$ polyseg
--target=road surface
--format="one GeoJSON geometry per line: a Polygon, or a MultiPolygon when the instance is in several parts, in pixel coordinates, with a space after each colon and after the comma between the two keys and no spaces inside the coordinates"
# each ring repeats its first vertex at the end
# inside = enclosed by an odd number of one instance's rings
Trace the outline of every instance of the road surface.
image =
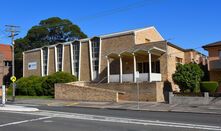
{"type": "Polygon", "coordinates": [[[118,110],[98,109],[88,108],[66,107],[57,107],[39,106],[40,112],[0,112],[0,131],[64,131],[146,131],[150,130],[169,131],[178,131],[176,130],[185,131],[208,130],[221,130],[221,115],[209,114],[180,113],[164,112],[133,111],[127,110],[118,110]]]}

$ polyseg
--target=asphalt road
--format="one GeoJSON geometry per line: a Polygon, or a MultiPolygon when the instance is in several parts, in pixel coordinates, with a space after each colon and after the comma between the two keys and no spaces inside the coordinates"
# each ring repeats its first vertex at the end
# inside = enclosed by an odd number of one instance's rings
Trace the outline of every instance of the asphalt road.
{"type": "Polygon", "coordinates": [[[165,112],[141,111],[123,110],[103,109],[90,108],[72,107],[56,107],[44,106],[40,106],[36,108],[38,108],[42,110],[49,110],[65,112],[74,113],[86,114],[95,115],[99,115],[116,117],[131,118],[136,119],[155,120],[165,121],[174,122],[184,122],[191,123],[202,124],[217,125],[221,126],[221,115],[211,114],[190,113],[170,112],[165,112]]]}
{"type": "Polygon", "coordinates": [[[146,131],[150,130],[175,131],[180,130],[184,131],[207,130],[221,130],[221,115],[204,114],[184,113],[160,112],[134,111],[124,110],[119,110],[97,109],[87,108],[65,107],[38,107],[43,110],[36,112],[31,113],[27,112],[25,113],[5,112],[0,112],[0,131],[146,131]]]}

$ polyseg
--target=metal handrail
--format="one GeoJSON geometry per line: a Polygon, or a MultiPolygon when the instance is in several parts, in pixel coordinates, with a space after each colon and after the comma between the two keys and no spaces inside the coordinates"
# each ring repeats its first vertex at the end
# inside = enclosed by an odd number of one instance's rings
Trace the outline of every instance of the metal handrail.
{"type": "Polygon", "coordinates": [[[106,77],[105,77],[98,82],[97,83],[96,85],[98,85],[106,79],[108,78],[106,77]]]}

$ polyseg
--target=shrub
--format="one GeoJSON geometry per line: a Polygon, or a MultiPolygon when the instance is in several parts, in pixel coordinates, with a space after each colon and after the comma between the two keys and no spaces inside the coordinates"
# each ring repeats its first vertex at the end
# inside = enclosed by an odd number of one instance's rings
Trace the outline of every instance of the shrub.
{"type": "MultiPolygon", "coordinates": [[[[77,80],[77,78],[69,73],[61,72],[57,72],[53,74],[45,77],[33,76],[20,78],[16,83],[16,94],[19,95],[36,96],[41,96],[45,95],[52,96],[54,95],[54,84],[57,83],[65,83],[75,81],[77,80]]],[[[10,93],[11,95],[11,91],[7,93],[10,93]]]]}
{"type": "Polygon", "coordinates": [[[200,83],[202,76],[203,78],[204,72],[200,69],[199,65],[192,63],[188,63],[190,64],[185,64],[183,65],[179,64],[177,65],[175,73],[172,76],[173,80],[179,87],[182,93],[183,92],[186,90],[190,90],[192,92],[199,92],[200,90],[200,83]]]}
{"type": "Polygon", "coordinates": [[[65,83],[72,82],[77,80],[77,78],[69,73],[61,72],[57,72],[53,74],[46,77],[45,78],[43,81],[42,85],[45,96],[46,95],[54,96],[54,84],[57,83],[65,83]]]}
{"type": "Polygon", "coordinates": [[[38,76],[32,76],[28,77],[24,77],[19,79],[16,83],[16,94],[19,95],[26,95],[33,96],[37,95],[39,96],[44,95],[43,92],[42,86],[42,82],[43,78],[38,76]]]}
{"type": "Polygon", "coordinates": [[[214,81],[205,81],[200,83],[200,88],[202,92],[204,92],[215,93],[218,87],[218,82],[214,81]]]}
{"type": "Polygon", "coordinates": [[[7,94],[6,92],[7,96],[11,96],[13,94],[13,90],[12,86],[9,86],[7,90],[7,94]]]}

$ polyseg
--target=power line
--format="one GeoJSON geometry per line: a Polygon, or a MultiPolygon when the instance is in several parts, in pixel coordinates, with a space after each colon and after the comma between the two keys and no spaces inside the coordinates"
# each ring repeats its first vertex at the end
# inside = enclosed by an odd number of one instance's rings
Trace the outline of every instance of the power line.
{"type": "MultiPolygon", "coordinates": [[[[133,9],[144,6],[148,5],[144,3],[150,2],[146,0],[140,0],[142,1],[138,1],[127,5],[122,7],[111,9],[101,12],[97,13],[93,15],[85,16],[77,18],[76,17],[77,21],[83,21],[90,20],[106,16],[111,15],[118,13],[127,11],[133,9]]],[[[32,27],[35,28],[46,28],[44,27],[50,28],[62,26],[67,25],[71,25],[71,23],[67,22],[64,22],[60,23],[48,25],[47,24],[45,25],[39,25],[32,27]]]]}
{"type": "Polygon", "coordinates": [[[84,21],[94,19],[101,17],[102,17],[115,14],[118,13],[127,11],[133,9],[144,6],[148,5],[144,3],[150,2],[146,0],[142,0],[140,1],[139,1],[129,4],[125,6],[112,9],[106,10],[102,12],[97,13],[93,15],[87,16],[85,16],[77,18],[79,22],[80,21],[84,21]]]}

